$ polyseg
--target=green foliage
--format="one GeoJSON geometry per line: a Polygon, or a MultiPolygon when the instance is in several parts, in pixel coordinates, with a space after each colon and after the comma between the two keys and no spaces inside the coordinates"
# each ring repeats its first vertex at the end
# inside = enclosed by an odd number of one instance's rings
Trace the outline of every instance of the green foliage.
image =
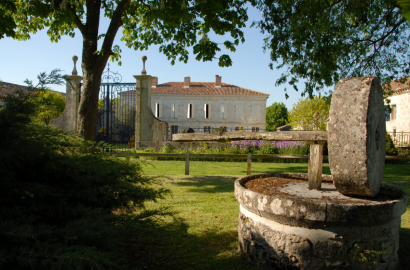
{"type": "Polygon", "coordinates": [[[401,9],[396,0],[352,1],[324,0],[299,0],[295,1],[281,0],[256,0],[256,5],[263,13],[263,19],[255,23],[267,37],[265,41],[265,49],[270,51],[271,61],[271,69],[277,62],[277,68],[287,67],[287,69],[276,82],[277,86],[287,82],[298,92],[298,80],[305,80],[305,86],[301,96],[307,94],[312,97],[315,90],[319,90],[326,86],[334,86],[341,78],[363,76],[378,76],[383,83],[410,75],[410,68],[408,64],[408,56],[410,52],[409,33],[409,22],[403,18],[402,13],[407,14],[408,7],[401,9]]]}
{"type": "Polygon", "coordinates": [[[217,133],[221,135],[224,131],[225,133],[225,129],[224,128],[220,128],[216,127],[218,128],[213,128],[212,133],[217,133]]]}
{"type": "Polygon", "coordinates": [[[165,141],[167,142],[164,142],[162,147],[161,147],[159,152],[162,153],[171,153],[172,151],[171,146],[169,142],[170,141],[165,141]]]}
{"type": "Polygon", "coordinates": [[[188,132],[187,131],[186,129],[185,129],[183,129],[181,133],[183,134],[188,132]]]}
{"type": "Polygon", "coordinates": [[[410,0],[398,0],[399,4],[402,9],[402,14],[409,22],[410,20],[410,0]]]}
{"type": "Polygon", "coordinates": [[[326,125],[328,121],[330,105],[321,97],[315,97],[312,99],[308,98],[304,99],[299,99],[298,103],[294,104],[288,115],[289,123],[292,127],[292,129],[305,130],[326,130],[326,125]]]}
{"type": "Polygon", "coordinates": [[[274,102],[273,104],[266,108],[266,131],[276,131],[276,128],[285,125],[288,121],[288,111],[285,104],[281,102],[274,102]]]}
{"type": "Polygon", "coordinates": [[[64,110],[65,104],[65,98],[62,94],[52,91],[45,89],[40,89],[31,96],[29,101],[35,104],[36,108],[36,112],[34,116],[34,120],[42,123],[48,125],[52,119],[56,118],[61,115],[64,110]]]}
{"type": "Polygon", "coordinates": [[[398,148],[396,147],[395,146],[393,141],[390,135],[391,134],[386,133],[386,155],[393,156],[397,156],[398,154],[398,148]]]}
{"type": "Polygon", "coordinates": [[[352,256],[354,260],[356,260],[361,263],[372,262],[373,264],[377,264],[376,259],[376,257],[379,257],[383,255],[387,255],[391,254],[391,252],[385,251],[367,250],[362,247],[358,245],[360,244],[355,244],[353,249],[352,250],[352,256]]]}
{"type": "Polygon", "coordinates": [[[155,201],[163,197],[168,192],[163,188],[154,188],[152,184],[160,184],[161,181],[142,176],[140,163],[129,163],[118,158],[97,154],[108,146],[87,141],[77,135],[66,133],[51,126],[38,125],[31,122],[35,107],[33,103],[25,101],[24,97],[15,98],[7,97],[7,106],[0,113],[0,170],[2,174],[0,185],[0,255],[0,269],[127,269],[136,262],[127,258],[126,247],[129,240],[126,232],[141,220],[156,214],[166,214],[164,210],[144,210],[144,206],[147,201],[155,201]]]}
{"type": "Polygon", "coordinates": [[[11,0],[4,0],[0,1],[0,39],[5,37],[3,36],[5,35],[9,37],[13,37],[15,36],[15,32],[16,24],[12,18],[13,14],[16,10],[15,1],[11,0]]]}
{"type": "Polygon", "coordinates": [[[200,144],[203,148],[205,150],[210,149],[210,148],[209,144],[205,141],[201,141],[200,144]]]}

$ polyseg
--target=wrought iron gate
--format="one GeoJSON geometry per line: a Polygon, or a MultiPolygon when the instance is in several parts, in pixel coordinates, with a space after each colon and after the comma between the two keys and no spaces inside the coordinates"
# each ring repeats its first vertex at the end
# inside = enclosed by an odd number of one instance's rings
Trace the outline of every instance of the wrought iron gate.
{"type": "Polygon", "coordinates": [[[109,63],[108,68],[103,74],[100,89],[100,96],[98,106],[97,126],[96,135],[96,141],[104,141],[113,145],[113,149],[120,151],[134,148],[135,140],[135,95],[136,83],[121,83],[123,77],[118,73],[110,71],[109,63]]]}

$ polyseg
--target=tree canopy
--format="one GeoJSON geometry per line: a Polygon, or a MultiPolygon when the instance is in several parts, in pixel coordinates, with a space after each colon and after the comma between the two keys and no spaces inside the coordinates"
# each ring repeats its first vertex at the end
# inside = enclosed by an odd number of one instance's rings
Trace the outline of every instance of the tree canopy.
{"type": "Polygon", "coordinates": [[[64,110],[66,101],[64,96],[60,93],[45,89],[40,89],[30,97],[30,101],[35,105],[36,111],[35,109],[34,119],[44,124],[48,125],[52,119],[56,118],[61,115],[64,110]]]}
{"type": "Polygon", "coordinates": [[[285,104],[281,102],[274,102],[273,104],[266,108],[266,131],[275,131],[277,127],[279,127],[285,125],[288,121],[288,111],[285,104]]]}
{"type": "MultiPolygon", "coordinates": [[[[138,50],[145,50],[151,45],[159,45],[159,50],[166,55],[172,64],[177,60],[187,62],[189,53],[187,48],[192,47],[197,60],[208,61],[218,59],[219,66],[230,66],[232,62],[228,54],[217,55],[223,45],[233,52],[238,44],[244,41],[244,36],[241,30],[247,20],[247,14],[244,5],[247,0],[230,0],[218,1],[196,0],[67,0],[39,0],[35,1],[25,0],[7,0],[8,5],[2,5],[0,10],[10,17],[15,24],[13,37],[22,40],[30,38],[30,34],[35,33],[39,30],[48,27],[47,32],[53,42],[59,41],[63,35],[74,36],[76,27],[80,31],[83,38],[82,65],[83,80],[82,97],[80,105],[77,129],[87,139],[94,140],[96,123],[98,98],[101,75],[109,58],[120,61],[121,48],[114,44],[115,37],[121,26],[123,34],[122,39],[128,47],[138,50]],[[213,32],[220,36],[229,33],[230,37],[221,44],[210,39],[208,34],[213,32]],[[110,20],[108,29],[105,33],[99,34],[100,19],[103,15],[110,20]],[[97,46],[100,39],[101,47],[97,46]],[[12,12],[13,7],[16,11],[12,12]]],[[[5,32],[6,27],[1,26],[0,34],[5,32]]]]}
{"type": "Polygon", "coordinates": [[[326,126],[328,121],[330,105],[324,98],[315,96],[313,99],[308,98],[304,99],[299,99],[298,103],[294,104],[288,115],[289,123],[292,127],[292,129],[303,130],[326,130],[326,126]]]}
{"type": "Polygon", "coordinates": [[[324,87],[335,85],[341,78],[374,75],[379,77],[383,83],[407,76],[410,72],[409,58],[410,48],[410,34],[409,23],[402,15],[403,8],[398,5],[398,0],[377,0],[371,1],[351,0],[347,1],[333,0],[255,0],[257,6],[263,13],[263,19],[255,24],[268,36],[265,40],[265,49],[270,51],[272,69],[277,62],[277,68],[287,67],[287,69],[276,82],[276,86],[287,82],[298,92],[297,84],[301,79],[305,81],[305,87],[302,91],[302,96],[307,94],[312,98],[314,90],[320,90],[324,87]]]}

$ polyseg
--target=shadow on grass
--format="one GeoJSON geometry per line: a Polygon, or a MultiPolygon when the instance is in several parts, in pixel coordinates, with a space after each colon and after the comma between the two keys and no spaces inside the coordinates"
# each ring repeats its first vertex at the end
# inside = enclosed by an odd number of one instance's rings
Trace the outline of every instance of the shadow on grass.
{"type": "Polygon", "coordinates": [[[206,193],[219,193],[234,192],[234,181],[239,177],[227,176],[206,176],[198,175],[200,176],[185,177],[180,180],[184,180],[173,184],[184,187],[191,187],[193,188],[188,190],[189,192],[206,193]]]}
{"type": "Polygon", "coordinates": [[[399,255],[399,261],[402,268],[400,269],[408,269],[410,262],[409,249],[410,251],[410,229],[408,228],[401,228],[400,231],[400,239],[398,255],[399,255]]]}
{"type": "Polygon", "coordinates": [[[148,269],[152,270],[161,269],[182,269],[186,270],[193,269],[228,270],[235,269],[242,270],[255,269],[255,267],[242,258],[237,251],[237,231],[232,231],[224,233],[219,233],[216,231],[209,231],[200,235],[193,235],[188,232],[188,226],[183,222],[176,220],[174,222],[170,222],[159,225],[148,221],[144,224],[140,224],[133,230],[128,232],[125,245],[125,249],[127,260],[132,262],[132,269],[148,269]]]}

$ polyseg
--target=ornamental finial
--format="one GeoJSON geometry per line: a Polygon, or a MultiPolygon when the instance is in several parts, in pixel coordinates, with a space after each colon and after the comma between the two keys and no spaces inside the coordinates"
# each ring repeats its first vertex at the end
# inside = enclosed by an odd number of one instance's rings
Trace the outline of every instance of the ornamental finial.
{"type": "Polygon", "coordinates": [[[72,73],[72,75],[78,75],[76,67],[76,63],[78,59],[78,58],[75,54],[72,58],[72,59],[74,63],[74,67],[72,73]]]}
{"type": "Polygon", "coordinates": [[[145,68],[145,63],[147,59],[148,58],[144,55],[145,56],[142,56],[143,65],[143,69],[141,73],[141,75],[146,75],[147,74],[145,68]]]}

